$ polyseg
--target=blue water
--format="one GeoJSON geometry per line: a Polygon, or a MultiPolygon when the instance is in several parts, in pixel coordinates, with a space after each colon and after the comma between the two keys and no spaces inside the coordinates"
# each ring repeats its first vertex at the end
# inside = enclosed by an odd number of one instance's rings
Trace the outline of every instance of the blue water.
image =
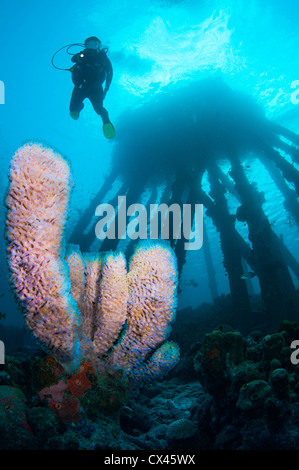
{"type": "MultiPolygon", "coordinates": [[[[295,132],[299,132],[299,106],[291,102],[291,83],[299,78],[299,44],[298,25],[299,3],[294,0],[245,0],[160,1],[156,0],[84,0],[40,2],[15,0],[0,7],[0,78],[5,84],[5,104],[0,105],[0,192],[5,195],[9,162],[12,154],[25,140],[41,140],[58,150],[70,162],[75,186],[72,196],[66,233],[70,233],[72,228],[89,204],[109,173],[114,144],[104,139],[99,118],[87,102],[79,121],[72,121],[68,114],[69,101],[73,86],[69,72],[58,71],[51,66],[51,58],[54,52],[65,44],[82,41],[90,35],[97,35],[109,49],[108,55],[113,65],[114,77],[105,104],[116,127],[126,110],[131,110],[166,92],[169,86],[177,89],[188,83],[213,76],[221,77],[233,90],[249,94],[262,106],[268,118],[278,122],[295,132]]],[[[264,208],[276,232],[283,235],[289,250],[298,258],[298,230],[282,207],[282,198],[272,181],[257,159],[247,175],[268,195],[264,208]]],[[[179,299],[179,308],[211,300],[202,252],[189,252],[182,279],[182,292],[179,299]]],[[[206,217],[219,292],[228,293],[228,281],[223,268],[218,235],[210,220],[206,217]]],[[[12,319],[20,318],[7,285],[7,272],[5,264],[4,245],[2,240],[1,272],[1,310],[12,319]]],[[[56,64],[64,68],[71,65],[69,56],[63,52],[56,57],[56,64]]],[[[231,211],[237,205],[231,197],[231,211]]],[[[3,228],[4,218],[2,212],[1,222],[3,228]]]]}

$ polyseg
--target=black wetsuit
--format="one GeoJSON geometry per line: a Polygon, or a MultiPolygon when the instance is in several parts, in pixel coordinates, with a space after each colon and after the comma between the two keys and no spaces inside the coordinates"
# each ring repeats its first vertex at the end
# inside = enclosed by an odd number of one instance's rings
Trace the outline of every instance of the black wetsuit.
{"type": "Polygon", "coordinates": [[[72,79],[75,86],[72,93],[70,104],[70,112],[76,111],[79,112],[83,109],[84,105],[83,101],[87,98],[91,101],[93,107],[96,113],[101,116],[104,124],[110,122],[107,110],[103,106],[104,93],[106,94],[112,81],[113,71],[111,63],[104,50],[97,51],[92,49],[84,49],[84,50],[74,55],[71,60],[76,63],[75,64],[72,69],[72,79]],[[102,86],[105,80],[105,87],[104,92],[102,86]]]}

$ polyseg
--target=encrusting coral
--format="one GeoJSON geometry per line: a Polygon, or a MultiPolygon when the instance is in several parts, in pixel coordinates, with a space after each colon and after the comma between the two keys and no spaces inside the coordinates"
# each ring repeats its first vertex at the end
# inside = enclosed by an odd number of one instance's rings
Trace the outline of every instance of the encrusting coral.
{"type": "Polygon", "coordinates": [[[165,375],[179,360],[178,346],[172,342],[165,342],[169,332],[169,325],[174,317],[176,306],[177,276],[175,256],[168,246],[156,243],[139,244],[130,261],[128,273],[123,253],[82,254],[78,246],[72,245],[65,247],[63,243],[63,232],[70,192],[70,172],[66,161],[55,152],[38,144],[26,144],[13,155],[10,172],[10,184],[7,199],[8,212],[7,218],[8,262],[11,273],[11,280],[24,310],[27,324],[37,338],[55,358],[71,371],[77,370],[83,359],[91,360],[99,372],[107,372],[122,369],[131,381],[165,375]]]}

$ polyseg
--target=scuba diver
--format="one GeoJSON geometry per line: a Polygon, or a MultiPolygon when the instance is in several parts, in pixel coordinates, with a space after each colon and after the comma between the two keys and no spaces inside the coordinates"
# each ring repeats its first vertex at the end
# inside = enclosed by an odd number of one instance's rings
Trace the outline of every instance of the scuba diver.
{"type": "Polygon", "coordinates": [[[108,112],[103,106],[103,102],[111,83],[113,75],[112,65],[106,53],[108,49],[101,49],[101,42],[97,37],[93,36],[86,39],[84,44],[85,50],[73,55],[71,60],[76,64],[69,69],[72,73],[72,79],[74,86],[69,106],[70,116],[75,120],[79,119],[79,115],[84,106],[84,100],[88,97],[96,113],[101,116],[103,123],[103,133],[107,139],[111,139],[115,137],[115,129],[109,118],[108,112]],[[105,81],[105,86],[103,91],[103,84],[105,81]]]}

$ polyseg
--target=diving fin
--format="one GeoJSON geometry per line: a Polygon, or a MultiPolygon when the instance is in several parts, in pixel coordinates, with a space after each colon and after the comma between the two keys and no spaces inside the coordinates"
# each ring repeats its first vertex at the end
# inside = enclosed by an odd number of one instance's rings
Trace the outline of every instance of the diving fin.
{"type": "Polygon", "coordinates": [[[70,111],[70,115],[72,119],[77,120],[79,119],[79,112],[77,111],[70,111]]]}
{"type": "Polygon", "coordinates": [[[113,139],[115,136],[115,130],[113,124],[110,122],[108,122],[103,125],[103,130],[104,136],[108,139],[113,139]]]}

